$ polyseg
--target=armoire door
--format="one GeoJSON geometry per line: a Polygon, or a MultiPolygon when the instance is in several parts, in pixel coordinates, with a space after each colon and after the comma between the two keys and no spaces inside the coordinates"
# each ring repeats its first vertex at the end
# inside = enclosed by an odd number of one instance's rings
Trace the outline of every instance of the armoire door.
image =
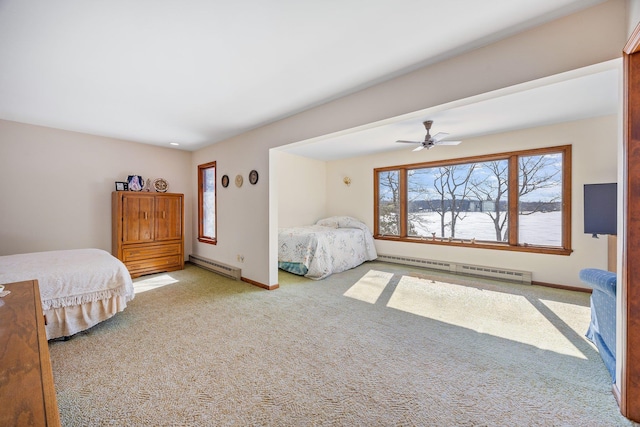
{"type": "Polygon", "coordinates": [[[123,243],[149,242],[154,240],[154,197],[138,195],[126,195],[123,199],[123,243]]]}
{"type": "Polygon", "coordinates": [[[155,227],[155,241],[181,239],[182,235],[182,197],[156,195],[155,216],[156,220],[155,227]]]}

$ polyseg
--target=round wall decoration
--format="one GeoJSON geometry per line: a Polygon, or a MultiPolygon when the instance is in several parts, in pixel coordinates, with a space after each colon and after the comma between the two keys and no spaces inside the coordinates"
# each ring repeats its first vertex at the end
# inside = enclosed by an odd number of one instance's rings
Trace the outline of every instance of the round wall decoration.
{"type": "Polygon", "coordinates": [[[226,174],[222,176],[221,183],[224,188],[227,188],[229,184],[229,178],[226,174]]]}
{"type": "Polygon", "coordinates": [[[253,185],[254,185],[258,182],[259,176],[257,171],[256,170],[252,170],[249,174],[249,182],[253,185]]]}
{"type": "Polygon", "coordinates": [[[243,183],[243,179],[242,175],[238,174],[235,178],[235,183],[237,187],[241,187],[243,183]]]}
{"type": "Polygon", "coordinates": [[[164,179],[162,178],[158,178],[153,181],[153,187],[155,191],[164,193],[168,190],[169,186],[168,182],[164,179]]]}

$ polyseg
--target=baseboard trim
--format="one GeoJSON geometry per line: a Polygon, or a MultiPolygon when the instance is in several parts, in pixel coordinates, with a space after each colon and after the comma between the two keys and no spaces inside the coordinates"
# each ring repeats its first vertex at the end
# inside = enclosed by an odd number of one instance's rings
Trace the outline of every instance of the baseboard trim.
{"type": "Polygon", "coordinates": [[[394,255],[378,253],[378,261],[425,268],[429,269],[446,271],[453,274],[460,274],[470,276],[486,278],[525,284],[531,284],[532,280],[532,272],[508,269],[501,267],[494,267],[428,259],[401,255],[394,255]]]}
{"type": "Polygon", "coordinates": [[[541,286],[560,289],[564,290],[575,291],[579,292],[592,293],[592,289],[588,288],[577,287],[564,285],[555,284],[543,282],[536,281],[532,281],[531,284],[541,286]]]}
{"type": "Polygon", "coordinates": [[[245,282],[263,289],[270,290],[274,290],[278,288],[279,288],[279,284],[272,285],[268,285],[243,277],[241,277],[241,281],[245,282]]]}
{"type": "Polygon", "coordinates": [[[616,383],[615,382],[612,386],[612,393],[617,402],[619,407],[620,407],[621,397],[621,393],[616,383]]]}

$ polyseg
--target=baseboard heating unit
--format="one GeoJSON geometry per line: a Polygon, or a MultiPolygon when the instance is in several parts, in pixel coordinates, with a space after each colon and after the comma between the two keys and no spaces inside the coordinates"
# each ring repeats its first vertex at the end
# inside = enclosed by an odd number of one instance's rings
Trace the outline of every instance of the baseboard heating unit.
{"type": "Polygon", "coordinates": [[[241,280],[241,269],[236,267],[232,266],[216,261],[196,255],[189,255],[189,262],[195,265],[213,272],[232,279],[237,280],[241,280]]]}
{"type": "Polygon", "coordinates": [[[388,262],[444,271],[455,274],[460,274],[485,277],[511,281],[526,284],[531,284],[532,280],[532,273],[530,272],[492,267],[483,266],[432,260],[403,256],[378,254],[378,261],[388,262]]]}

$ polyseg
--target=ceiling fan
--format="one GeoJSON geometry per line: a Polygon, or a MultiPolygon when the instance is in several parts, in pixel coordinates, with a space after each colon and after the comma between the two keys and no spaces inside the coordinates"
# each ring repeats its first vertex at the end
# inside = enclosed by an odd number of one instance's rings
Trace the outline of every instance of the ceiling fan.
{"type": "Polygon", "coordinates": [[[449,133],[439,132],[432,136],[430,134],[430,130],[433,123],[432,119],[430,120],[423,122],[423,123],[427,131],[424,141],[416,141],[398,140],[395,142],[402,143],[406,143],[421,144],[412,151],[419,151],[425,149],[429,149],[437,145],[457,145],[461,143],[461,141],[446,141],[442,139],[449,135],[449,133]]]}

